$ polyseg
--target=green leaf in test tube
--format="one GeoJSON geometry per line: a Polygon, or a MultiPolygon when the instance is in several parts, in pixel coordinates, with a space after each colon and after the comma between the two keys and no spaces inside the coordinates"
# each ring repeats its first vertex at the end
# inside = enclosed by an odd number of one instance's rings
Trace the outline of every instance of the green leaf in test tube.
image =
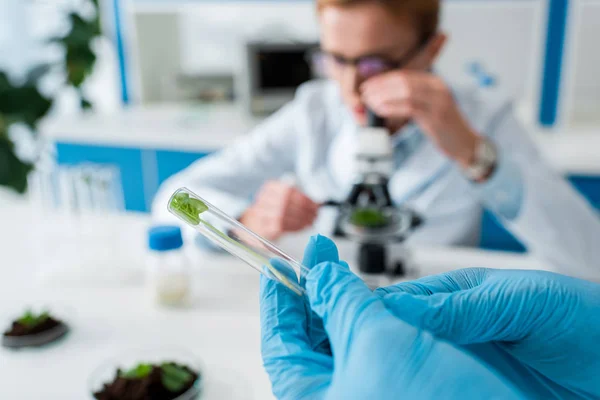
{"type": "Polygon", "coordinates": [[[201,214],[209,209],[206,204],[200,200],[190,197],[188,193],[180,192],[173,197],[170,206],[175,211],[187,222],[195,226],[199,225],[201,220],[200,215],[201,214]]]}

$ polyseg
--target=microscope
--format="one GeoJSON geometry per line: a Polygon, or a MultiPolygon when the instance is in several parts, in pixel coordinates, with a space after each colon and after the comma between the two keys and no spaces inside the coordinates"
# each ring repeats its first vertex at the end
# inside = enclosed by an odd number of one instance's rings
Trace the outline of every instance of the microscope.
{"type": "Polygon", "coordinates": [[[403,244],[407,237],[424,222],[417,213],[403,206],[394,204],[391,198],[388,185],[394,168],[393,147],[390,136],[385,126],[385,121],[369,110],[367,127],[361,127],[358,136],[358,144],[355,158],[357,170],[356,180],[346,200],[342,203],[328,202],[328,206],[335,206],[338,210],[334,231],[334,237],[347,239],[358,244],[358,256],[357,265],[359,274],[372,289],[385,285],[392,281],[400,279],[410,273],[410,257],[403,244]]]}

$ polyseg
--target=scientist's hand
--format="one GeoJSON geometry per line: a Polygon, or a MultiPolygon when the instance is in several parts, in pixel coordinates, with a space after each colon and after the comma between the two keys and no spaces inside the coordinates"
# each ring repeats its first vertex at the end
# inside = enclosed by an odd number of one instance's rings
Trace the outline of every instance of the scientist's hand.
{"type": "Polygon", "coordinates": [[[474,269],[467,269],[421,279],[417,281],[377,290],[387,306],[394,314],[412,324],[455,343],[466,345],[493,341],[519,364],[542,375],[540,382],[545,383],[558,398],[600,398],[600,345],[600,285],[548,272],[474,269]]]}
{"type": "MultiPolygon", "coordinates": [[[[392,315],[386,308],[383,301],[371,292],[367,286],[344,265],[332,261],[315,265],[306,277],[306,294],[312,310],[322,318],[331,346],[332,353],[317,350],[309,329],[310,324],[307,317],[310,313],[304,300],[279,283],[261,276],[262,353],[265,367],[273,385],[273,392],[278,399],[375,399],[408,398],[437,399],[493,398],[504,399],[519,398],[520,394],[512,386],[470,355],[447,342],[434,338],[431,334],[413,327],[392,315]]],[[[313,254],[311,265],[325,258],[333,258],[332,242],[322,237],[312,238],[306,253],[313,254]],[[320,251],[321,246],[329,250],[320,251]]]]}
{"type": "Polygon", "coordinates": [[[380,116],[390,119],[413,119],[422,129],[427,136],[449,157],[465,168],[472,164],[477,145],[481,138],[473,129],[463,116],[449,88],[442,79],[431,73],[416,71],[391,71],[373,77],[364,82],[361,87],[362,97],[368,107],[380,116]]]}
{"type": "Polygon", "coordinates": [[[270,240],[275,240],[285,233],[300,231],[307,228],[313,224],[318,214],[319,205],[313,201],[297,189],[285,183],[277,181],[270,181],[263,186],[256,197],[255,202],[240,218],[240,222],[260,235],[270,240]]]}

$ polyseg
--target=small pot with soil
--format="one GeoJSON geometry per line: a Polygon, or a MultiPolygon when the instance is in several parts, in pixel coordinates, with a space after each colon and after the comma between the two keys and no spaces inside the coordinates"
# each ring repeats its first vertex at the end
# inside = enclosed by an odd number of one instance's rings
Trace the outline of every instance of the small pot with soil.
{"type": "Polygon", "coordinates": [[[2,346],[15,349],[29,347],[40,347],[55,342],[65,336],[69,330],[66,324],[53,316],[48,312],[44,312],[37,314],[29,310],[20,317],[13,321],[10,328],[5,331],[2,338],[2,346]]]}
{"type": "Polygon", "coordinates": [[[197,362],[187,355],[179,356],[163,352],[159,355],[151,352],[140,353],[137,360],[149,360],[142,363],[130,363],[123,357],[119,360],[114,360],[102,366],[92,377],[91,387],[92,397],[97,400],[197,400],[202,390],[203,379],[197,362]],[[125,366],[130,369],[122,368],[125,366]]]}

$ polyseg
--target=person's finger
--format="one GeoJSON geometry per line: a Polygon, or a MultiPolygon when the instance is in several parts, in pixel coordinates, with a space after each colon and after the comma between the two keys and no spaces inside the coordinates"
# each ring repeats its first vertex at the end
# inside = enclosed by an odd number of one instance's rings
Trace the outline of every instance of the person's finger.
{"type": "Polygon", "coordinates": [[[424,277],[414,281],[404,282],[391,286],[380,288],[374,292],[381,297],[395,293],[407,293],[417,295],[431,295],[435,293],[448,293],[471,289],[476,287],[483,283],[488,276],[489,270],[482,268],[472,268],[468,269],[457,270],[446,273],[424,277]]]}
{"type": "MultiPolygon", "coordinates": [[[[261,324],[262,338],[261,347],[264,366],[272,381],[274,394],[279,398],[305,398],[324,389],[330,382],[333,369],[333,361],[331,355],[317,349],[324,344],[313,342],[315,332],[305,297],[300,296],[274,280],[261,275],[261,324]],[[289,375],[297,376],[297,379],[289,379],[289,375]]],[[[316,236],[311,238],[307,247],[303,264],[308,267],[319,262],[329,260],[338,260],[337,248],[330,240],[322,236],[316,236]]],[[[298,279],[294,272],[284,263],[278,263],[276,259],[270,261],[280,274],[284,274],[288,279],[298,279]]]]}
{"type": "Polygon", "coordinates": [[[323,390],[330,384],[333,367],[333,358],[326,354],[313,351],[306,330],[307,319],[305,311],[304,299],[286,288],[279,283],[261,275],[261,351],[264,367],[272,383],[272,390],[277,398],[307,398],[312,394],[323,390]],[[291,375],[298,379],[289,379],[291,375]]]}
{"type": "Polygon", "coordinates": [[[309,339],[307,331],[307,318],[305,308],[305,299],[274,280],[261,276],[260,288],[261,340],[261,350],[264,367],[271,380],[274,394],[279,398],[301,398],[321,390],[329,384],[333,367],[333,361],[331,356],[313,351],[309,339]],[[289,379],[289,375],[295,376],[299,379],[289,379]]]}
{"type": "Polygon", "coordinates": [[[308,268],[311,269],[317,265],[324,262],[328,262],[339,263],[339,253],[336,245],[332,240],[322,235],[316,235],[311,237],[305,249],[303,260],[303,265],[308,268]]]}
{"type": "Polygon", "coordinates": [[[345,266],[333,263],[321,263],[312,269],[307,276],[306,287],[306,293],[310,301],[311,307],[323,320],[332,348],[333,353],[338,357],[346,357],[352,343],[352,332],[356,326],[361,326],[375,320],[383,315],[389,315],[382,301],[376,296],[371,291],[362,280],[355,275],[345,266]]]}
{"type": "Polygon", "coordinates": [[[296,189],[293,189],[290,195],[289,200],[289,206],[297,208],[301,210],[304,210],[309,213],[313,213],[313,214],[317,212],[319,207],[317,203],[313,202],[310,198],[296,189]]]}
{"type": "Polygon", "coordinates": [[[522,293],[511,291],[510,283],[504,280],[496,282],[487,282],[474,288],[446,293],[439,292],[428,295],[416,295],[400,292],[389,294],[383,297],[386,308],[396,316],[416,327],[430,331],[435,335],[458,344],[473,344],[494,341],[519,341],[528,335],[543,313],[537,301],[532,300],[531,293],[522,293]]]}
{"type": "Polygon", "coordinates": [[[378,93],[385,93],[391,88],[394,93],[398,96],[405,96],[404,89],[407,86],[406,75],[401,74],[397,71],[392,71],[380,74],[379,74],[372,77],[363,82],[360,88],[361,95],[372,95],[378,93]]]}
{"type": "MultiPolygon", "coordinates": [[[[303,298],[279,282],[276,276],[269,277],[269,272],[265,269],[265,274],[261,276],[260,287],[260,308],[261,326],[263,334],[262,339],[263,353],[267,352],[271,355],[285,354],[289,350],[288,345],[293,344],[299,348],[310,347],[306,330],[307,318],[303,298]]],[[[278,268],[277,273],[282,275],[286,272],[283,268],[278,268]]]]}
{"type": "Polygon", "coordinates": [[[280,218],[280,224],[284,232],[294,232],[302,230],[309,226],[312,221],[307,217],[303,218],[299,218],[294,215],[285,215],[280,218]]]}
{"type": "Polygon", "coordinates": [[[367,105],[378,115],[385,118],[412,118],[416,116],[417,110],[416,106],[409,101],[403,100],[392,100],[388,101],[384,101],[379,103],[371,103],[367,102],[367,105]]]}
{"type": "Polygon", "coordinates": [[[315,217],[303,211],[295,209],[287,209],[275,204],[271,205],[261,201],[254,206],[254,211],[257,217],[261,220],[264,225],[273,225],[278,229],[285,231],[297,231],[305,228],[314,222],[315,217]]]}
{"type": "Polygon", "coordinates": [[[363,98],[374,100],[378,98],[401,100],[412,100],[421,103],[426,103],[436,99],[432,95],[435,89],[432,83],[433,79],[429,76],[425,74],[413,74],[402,71],[396,71],[390,73],[375,77],[369,80],[364,83],[361,91],[363,98]]]}
{"type": "Polygon", "coordinates": [[[270,188],[262,191],[257,195],[255,202],[260,205],[268,208],[277,210],[284,207],[286,203],[287,196],[285,192],[274,188],[270,188]]]}
{"type": "MultiPolygon", "coordinates": [[[[317,235],[311,237],[305,250],[302,264],[307,268],[311,269],[321,263],[326,262],[339,263],[339,252],[334,242],[330,239],[321,235],[317,235]]],[[[308,336],[312,345],[314,350],[326,354],[330,355],[331,351],[327,334],[324,327],[322,319],[310,309],[310,305],[305,303],[307,308],[306,312],[308,320],[307,326],[308,336]]],[[[301,276],[301,285],[305,288],[306,280],[306,275],[301,276]]]]}
{"type": "Polygon", "coordinates": [[[297,226],[304,227],[313,223],[317,216],[316,212],[314,211],[291,206],[281,212],[284,214],[277,216],[283,219],[284,224],[297,226]]]}

